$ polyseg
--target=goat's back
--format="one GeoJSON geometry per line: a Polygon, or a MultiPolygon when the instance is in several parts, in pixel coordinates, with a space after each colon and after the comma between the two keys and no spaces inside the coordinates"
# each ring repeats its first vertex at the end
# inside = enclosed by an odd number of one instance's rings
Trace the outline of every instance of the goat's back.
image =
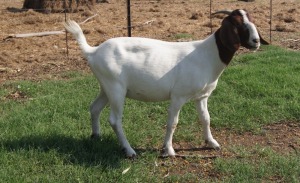
{"type": "Polygon", "coordinates": [[[206,83],[207,72],[211,72],[210,68],[201,68],[206,66],[201,62],[201,58],[196,51],[196,46],[203,41],[178,43],[162,41],[144,38],[125,38],[113,38],[103,43],[97,48],[95,52],[88,56],[89,65],[101,84],[105,88],[110,88],[111,82],[118,84],[126,89],[127,97],[144,101],[157,101],[168,100],[173,93],[181,93],[178,95],[192,95],[198,90],[202,89],[206,83]]]}

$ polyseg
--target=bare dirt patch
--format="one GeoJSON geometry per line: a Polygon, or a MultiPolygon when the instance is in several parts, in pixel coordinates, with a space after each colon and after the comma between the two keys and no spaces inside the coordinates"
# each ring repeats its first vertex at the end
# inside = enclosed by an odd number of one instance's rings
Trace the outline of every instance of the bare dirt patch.
{"type": "MultiPolygon", "coordinates": [[[[17,39],[13,38],[9,39],[4,39],[12,34],[48,31],[58,31],[63,30],[62,22],[64,21],[64,13],[58,13],[46,14],[37,12],[33,10],[21,11],[23,1],[0,1],[0,7],[1,26],[0,33],[0,82],[7,80],[29,79],[34,80],[60,78],[60,73],[72,70],[89,71],[86,63],[83,59],[79,50],[78,46],[73,39],[69,41],[69,58],[66,57],[66,52],[65,35],[57,35],[41,37],[21,38],[17,39]]],[[[170,0],[140,1],[132,0],[132,35],[172,41],[182,40],[179,35],[188,35],[188,40],[202,39],[210,35],[212,26],[214,32],[220,25],[221,20],[224,16],[215,17],[211,26],[209,17],[209,1],[202,0],[198,1],[191,0],[185,1],[168,1],[170,0]]],[[[77,13],[68,13],[67,17],[80,22],[97,13],[97,17],[82,25],[88,41],[92,45],[96,45],[112,37],[127,36],[126,23],[126,1],[122,0],[110,0],[109,3],[99,3],[94,6],[92,10],[86,7],[82,7],[77,13]]],[[[299,14],[300,4],[298,0],[280,1],[273,2],[272,37],[272,44],[279,45],[290,49],[299,50],[300,12],[299,14]]],[[[257,26],[265,39],[269,39],[269,0],[249,2],[222,0],[213,3],[213,11],[224,9],[235,9],[239,8],[246,9],[251,12],[257,26]]]]}
{"type": "MultiPolygon", "coordinates": [[[[174,144],[175,150],[179,155],[178,157],[160,161],[158,163],[159,169],[163,176],[182,175],[189,173],[196,175],[199,180],[208,179],[220,180],[222,175],[215,171],[213,164],[213,160],[217,158],[228,159],[236,158],[237,159],[246,158],[235,150],[238,148],[242,148],[249,155],[255,159],[260,155],[257,149],[263,149],[270,148],[275,152],[282,155],[296,154],[297,156],[300,152],[300,125],[299,121],[292,122],[282,122],[264,126],[260,134],[254,134],[250,132],[240,134],[225,129],[213,132],[213,133],[220,144],[223,150],[217,151],[204,147],[195,147],[188,143],[174,144]]],[[[273,181],[277,180],[275,177],[273,181]]]]}
{"type": "Polygon", "coordinates": [[[251,132],[240,133],[233,132],[229,129],[227,130],[225,129],[218,131],[213,132],[214,135],[223,148],[221,151],[213,151],[204,147],[200,148],[195,148],[190,145],[185,143],[179,144],[174,148],[179,152],[192,151],[190,152],[197,151],[204,152],[203,157],[206,158],[213,158],[221,156],[223,157],[234,156],[228,147],[235,146],[242,146],[250,149],[256,147],[268,147],[276,152],[281,154],[300,153],[300,123],[295,121],[296,122],[281,122],[269,125],[263,127],[260,134],[255,134],[251,132]]]}

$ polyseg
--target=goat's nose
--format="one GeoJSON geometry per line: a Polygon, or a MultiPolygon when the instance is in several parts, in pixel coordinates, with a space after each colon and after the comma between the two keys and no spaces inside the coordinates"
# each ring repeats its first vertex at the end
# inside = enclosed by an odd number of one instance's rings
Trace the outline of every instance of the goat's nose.
{"type": "Polygon", "coordinates": [[[259,39],[253,39],[254,44],[255,43],[259,43],[259,39]]]}

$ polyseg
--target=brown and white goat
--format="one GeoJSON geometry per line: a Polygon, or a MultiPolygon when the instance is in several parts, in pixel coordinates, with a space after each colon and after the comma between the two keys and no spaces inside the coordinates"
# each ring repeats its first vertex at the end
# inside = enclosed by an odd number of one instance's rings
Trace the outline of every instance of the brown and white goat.
{"type": "Polygon", "coordinates": [[[110,114],[109,121],[128,157],[133,157],[137,154],[132,148],[126,138],[122,126],[122,117],[124,102],[126,97],[142,101],[152,101],[150,102],[170,100],[170,105],[168,110],[167,129],[163,147],[165,156],[174,156],[175,152],[172,145],[172,139],[174,131],[178,122],[178,118],[181,107],[189,100],[194,100],[201,121],[203,125],[204,139],[208,146],[218,150],[221,147],[213,137],[210,128],[210,118],[207,106],[207,101],[212,92],[216,87],[219,78],[223,71],[229,63],[237,50],[242,46],[254,50],[258,49],[261,43],[268,44],[260,36],[255,26],[251,21],[248,14],[245,10],[236,10],[231,12],[222,22],[221,26],[214,34],[203,40],[190,42],[168,42],[152,39],[132,37],[134,38],[123,37],[110,39],[96,47],[89,46],[83,33],[79,25],[73,21],[69,21],[64,24],[67,31],[71,32],[79,44],[84,55],[87,60],[92,71],[98,80],[101,88],[100,94],[92,104],[90,108],[92,124],[92,137],[96,137],[100,136],[100,130],[99,121],[100,113],[105,106],[109,103],[110,107],[110,114]]]}

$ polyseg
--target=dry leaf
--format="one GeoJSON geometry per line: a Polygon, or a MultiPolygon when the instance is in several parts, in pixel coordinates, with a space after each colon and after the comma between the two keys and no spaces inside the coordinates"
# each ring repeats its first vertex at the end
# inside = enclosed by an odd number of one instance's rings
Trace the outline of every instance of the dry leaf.
{"type": "Polygon", "coordinates": [[[127,173],[130,169],[132,167],[129,167],[123,171],[122,174],[123,175],[127,173]]]}

